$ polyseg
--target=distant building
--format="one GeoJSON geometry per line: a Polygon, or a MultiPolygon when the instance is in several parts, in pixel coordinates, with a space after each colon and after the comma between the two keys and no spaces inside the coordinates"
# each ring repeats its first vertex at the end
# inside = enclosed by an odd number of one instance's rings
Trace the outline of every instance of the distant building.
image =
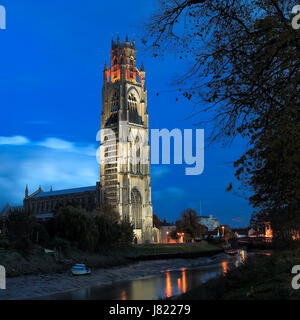
{"type": "Polygon", "coordinates": [[[248,235],[249,237],[254,236],[255,236],[256,232],[257,231],[253,228],[250,228],[248,231],[248,235]]]}
{"type": "Polygon", "coordinates": [[[103,201],[103,196],[101,188],[100,183],[97,183],[96,186],[85,187],[69,189],[53,191],[52,188],[49,192],[44,192],[41,187],[36,191],[29,195],[27,186],[23,203],[24,209],[30,211],[35,214],[53,214],[59,206],[71,205],[76,206],[80,206],[88,211],[92,211],[96,209],[103,201]]]}
{"type": "Polygon", "coordinates": [[[233,230],[232,228],[232,232],[236,235],[237,238],[241,238],[246,237],[248,236],[249,228],[234,228],[233,230]]]}
{"type": "Polygon", "coordinates": [[[161,243],[168,243],[175,242],[177,241],[173,241],[172,237],[171,239],[171,234],[176,231],[176,226],[174,225],[168,224],[170,225],[163,225],[160,227],[161,243]]]}
{"type": "Polygon", "coordinates": [[[45,222],[53,218],[56,211],[60,206],[70,205],[75,206],[80,206],[88,211],[92,211],[99,207],[99,206],[103,201],[103,195],[100,183],[97,183],[96,186],[85,187],[69,189],[53,191],[51,186],[51,191],[44,192],[41,187],[30,195],[28,191],[28,187],[26,187],[25,193],[25,197],[23,201],[23,206],[10,206],[8,203],[0,213],[0,233],[5,233],[5,221],[10,212],[21,212],[24,208],[24,210],[32,212],[39,221],[45,222]]]}
{"type": "Polygon", "coordinates": [[[208,229],[208,231],[212,231],[220,227],[220,223],[218,219],[219,218],[214,218],[212,214],[208,215],[210,216],[200,216],[199,223],[202,225],[206,226],[208,229]]]}
{"type": "Polygon", "coordinates": [[[153,232],[152,243],[161,243],[161,234],[160,229],[154,226],[153,228],[153,232]]]}
{"type": "Polygon", "coordinates": [[[176,225],[173,223],[169,223],[164,220],[165,221],[161,223],[160,228],[160,243],[183,243],[184,241],[184,233],[178,233],[176,239],[172,237],[176,231],[176,225]]]}
{"type": "Polygon", "coordinates": [[[248,236],[250,237],[267,238],[272,239],[273,237],[273,233],[270,222],[263,222],[256,230],[253,228],[251,228],[248,232],[248,236]]]}
{"type": "Polygon", "coordinates": [[[208,231],[207,232],[204,236],[204,239],[210,239],[208,238],[216,239],[220,238],[220,230],[218,229],[214,229],[216,230],[208,231]]]}

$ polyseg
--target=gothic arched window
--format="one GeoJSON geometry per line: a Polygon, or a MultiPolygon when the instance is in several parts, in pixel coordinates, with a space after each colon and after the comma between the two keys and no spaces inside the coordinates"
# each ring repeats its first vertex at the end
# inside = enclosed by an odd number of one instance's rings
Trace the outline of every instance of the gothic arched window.
{"type": "Polygon", "coordinates": [[[136,189],[138,188],[133,188],[132,192],[131,193],[132,211],[132,221],[135,229],[141,229],[142,227],[142,198],[140,192],[136,189]]]}
{"type": "Polygon", "coordinates": [[[139,113],[138,110],[138,104],[139,102],[135,95],[133,91],[129,91],[131,92],[128,95],[127,104],[129,112],[129,122],[138,124],[142,125],[143,123],[142,118],[139,113]]]}
{"type": "Polygon", "coordinates": [[[130,93],[128,97],[128,108],[131,110],[137,110],[137,100],[134,94],[132,93],[130,93]]]}
{"type": "Polygon", "coordinates": [[[111,112],[114,112],[119,110],[119,98],[116,92],[115,92],[112,97],[111,104],[111,112]]]}

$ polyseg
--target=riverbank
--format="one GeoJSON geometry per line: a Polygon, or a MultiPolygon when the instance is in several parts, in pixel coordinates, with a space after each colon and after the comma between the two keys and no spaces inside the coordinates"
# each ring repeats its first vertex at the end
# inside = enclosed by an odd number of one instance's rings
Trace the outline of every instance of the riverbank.
{"type": "Polygon", "coordinates": [[[99,253],[91,253],[79,251],[74,249],[70,250],[66,253],[46,254],[42,249],[35,249],[31,255],[24,257],[15,251],[7,250],[0,250],[0,264],[6,268],[7,277],[15,277],[25,275],[60,273],[70,270],[71,266],[77,263],[84,263],[93,269],[102,268],[109,268],[117,266],[121,266],[140,261],[162,259],[187,258],[194,258],[214,255],[223,251],[220,247],[204,242],[197,244],[148,245],[143,245],[114,248],[108,248],[99,253]]]}
{"type": "Polygon", "coordinates": [[[222,276],[218,278],[210,280],[198,288],[195,288],[188,292],[175,298],[178,300],[300,300],[300,291],[292,289],[291,282],[294,276],[291,272],[293,265],[299,265],[300,257],[300,249],[293,249],[295,250],[273,251],[272,253],[256,254],[247,259],[247,263],[237,268],[230,270],[226,276],[222,276]]]}
{"type": "Polygon", "coordinates": [[[191,259],[173,259],[146,261],[142,261],[130,264],[125,266],[102,269],[95,269],[90,276],[79,277],[75,277],[71,275],[70,271],[57,274],[31,275],[16,277],[7,279],[7,290],[0,290],[0,300],[39,299],[50,296],[55,294],[62,293],[79,289],[111,284],[120,281],[133,280],[139,278],[161,274],[162,271],[168,271],[185,268],[192,268],[202,266],[206,266],[228,258],[226,254],[222,253],[211,257],[203,257],[191,259]]]}

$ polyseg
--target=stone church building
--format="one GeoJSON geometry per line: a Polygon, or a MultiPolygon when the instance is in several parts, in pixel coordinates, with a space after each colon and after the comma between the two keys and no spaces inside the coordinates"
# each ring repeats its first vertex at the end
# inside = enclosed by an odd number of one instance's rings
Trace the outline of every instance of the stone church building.
{"type": "MultiPolygon", "coordinates": [[[[135,243],[153,242],[153,218],[151,197],[149,129],[147,103],[147,92],[145,84],[145,71],[143,65],[138,69],[136,65],[136,56],[135,41],[129,42],[127,36],[125,42],[120,42],[119,36],[116,43],[112,39],[111,58],[111,65],[110,69],[105,62],[103,76],[100,156],[100,181],[93,186],[62,190],[52,190],[45,192],[40,188],[30,195],[27,186],[23,203],[24,208],[28,209],[38,216],[51,217],[58,206],[69,204],[80,205],[88,210],[92,211],[101,205],[104,201],[110,203],[120,215],[120,219],[128,219],[134,225],[135,243]]],[[[8,206],[2,213],[9,212],[8,206]]]]}
{"type": "Polygon", "coordinates": [[[104,73],[104,81],[102,93],[101,136],[100,159],[100,174],[104,198],[116,208],[122,219],[128,219],[133,222],[138,243],[152,241],[153,216],[151,198],[149,127],[147,104],[147,92],[145,84],[145,71],[143,65],[138,69],[136,65],[136,56],[135,41],[129,42],[127,37],[123,44],[118,37],[117,44],[112,40],[111,59],[111,66],[109,70],[105,62],[104,73]]]}

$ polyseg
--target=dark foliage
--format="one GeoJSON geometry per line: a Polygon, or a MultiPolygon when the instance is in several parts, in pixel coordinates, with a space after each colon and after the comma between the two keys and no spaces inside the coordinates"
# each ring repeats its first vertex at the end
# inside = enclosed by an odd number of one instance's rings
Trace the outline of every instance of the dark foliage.
{"type": "Polygon", "coordinates": [[[155,213],[153,216],[153,226],[157,228],[159,228],[161,224],[161,222],[159,218],[155,213]]]}
{"type": "MultiPolygon", "coordinates": [[[[173,52],[181,59],[186,59],[191,67],[189,71],[178,78],[179,93],[189,100],[195,103],[198,109],[193,115],[203,112],[211,116],[211,122],[215,129],[211,137],[212,141],[219,138],[225,141],[231,141],[237,134],[248,140],[248,150],[235,162],[236,176],[241,183],[241,187],[251,192],[250,202],[255,209],[259,219],[265,218],[271,222],[275,238],[290,240],[299,236],[300,230],[300,157],[300,102],[299,98],[300,80],[300,42],[299,31],[291,27],[292,11],[295,2],[290,0],[278,0],[230,1],[216,0],[191,1],[185,0],[168,0],[160,2],[160,7],[147,23],[144,44],[153,51],[155,57],[173,52]]],[[[234,191],[231,183],[227,191],[234,191]]]]}
{"type": "Polygon", "coordinates": [[[124,243],[128,244],[132,242],[133,236],[133,226],[125,221],[120,222],[109,214],[96,213],[96,214],[91,213],[81,208],[75,208],[71,206],[66,207],[60,208],[55,217],[56,232],[56,236],[68,240],[72,245],[77,247],[80,249],[88,251],[97,251],[108,245],[115,245],[119,243],[124,243]]]}
{"type": "Polygon", "coordinates": [[[195,210],[188,208],[181,213],[181,217],[180,219],[176,221],[176,233],[178,232],[182,232],[185,234],[184,238],[188,240],[189,238],[193,239],[197,237],[201,237],[207,232],[207,228],[199,223],[199,218],[200,218],[195,210]]]}

